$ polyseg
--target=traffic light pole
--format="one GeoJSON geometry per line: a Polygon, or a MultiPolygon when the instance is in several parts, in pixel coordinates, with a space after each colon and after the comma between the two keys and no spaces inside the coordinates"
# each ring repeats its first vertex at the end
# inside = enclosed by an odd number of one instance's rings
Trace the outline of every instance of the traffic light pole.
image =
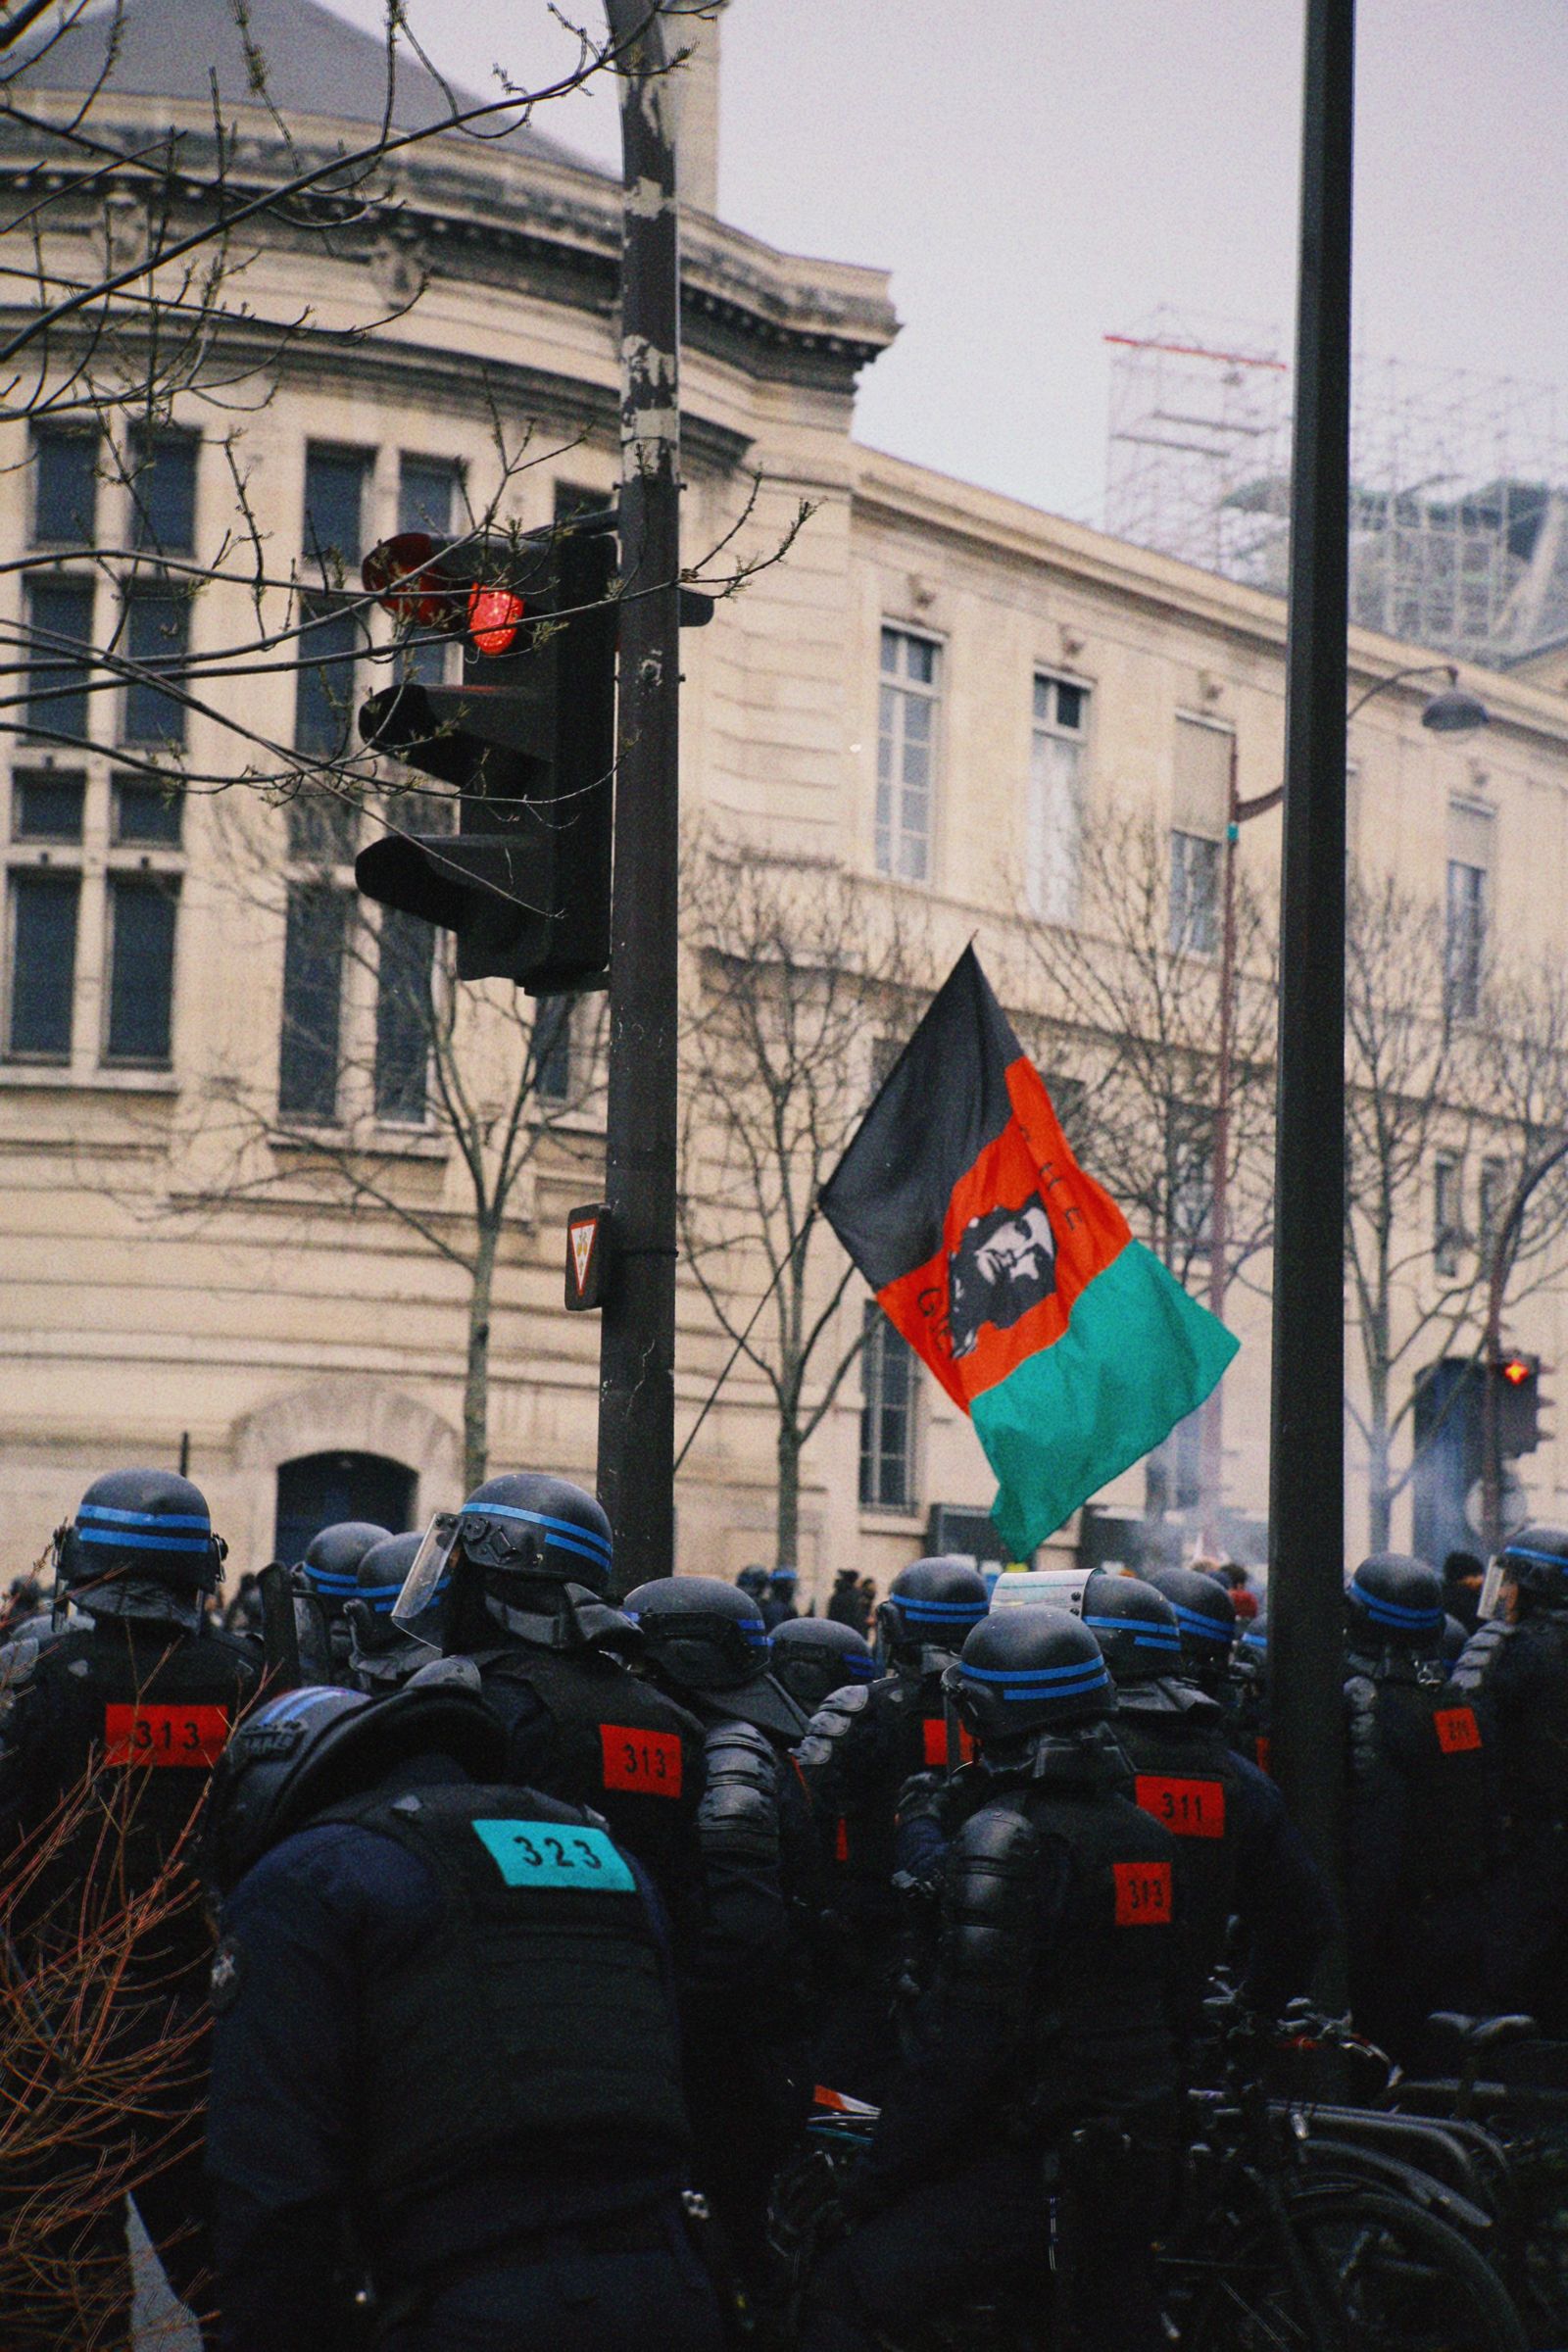
{"type": "Polygon", "coordinates": [[[602,1319],[598,1484],[614,1534],[616,1591],[673,1572],[673,1423],[678,964],[679,448],[678,443],[679,270],[673,92],[659,9],[648,0],[605,0],[619,74],[624,184],[621,334],[621,573],[605,1196],[608,1283],[602,1319]]]}
{"type": "Polygon", "coordinates": [[[1346,768],[1352,124],[1354,0],[1307,0],[1289,612],[1273,1322],[1269,1605],[1272,1769],[1316,1861],[1338,1882],[1340,1856],[1344,1504],[1346,768]]]}

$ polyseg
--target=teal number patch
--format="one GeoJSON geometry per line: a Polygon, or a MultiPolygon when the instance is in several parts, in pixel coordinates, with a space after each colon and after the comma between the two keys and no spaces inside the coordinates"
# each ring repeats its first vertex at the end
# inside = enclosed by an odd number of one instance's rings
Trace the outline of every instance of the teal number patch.
{"type": "Polygon", "coordinates": [[[474,1821],[472,1827],[509,1886],[625,1892],[635,1891],[635,1881],[630,1868],[602,1830],[550,1822],[495,1819],[474,1821]]]}

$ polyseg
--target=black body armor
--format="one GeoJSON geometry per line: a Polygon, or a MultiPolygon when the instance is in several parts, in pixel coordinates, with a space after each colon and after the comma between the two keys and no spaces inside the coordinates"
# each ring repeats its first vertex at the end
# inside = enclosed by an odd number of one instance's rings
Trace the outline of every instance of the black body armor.
{"type": "Polygon", "coordinates": [[[1359,1845],[1356,1817],[1361,1807],[1398,1806],[1399,1828],[1397,1885],[1377,1889],[1379,1905],[1436,1894],[1476,1881],[1492,1861],[1496,1814],[1491,1763],[1477,1708],[1436,1661],[1393,1657],[1377,1662],[1352,1656],[1345,1691],[1348,1747],[1351,1849],[1359,1845]]]}
{"type": "Polygon", "coordinates": [[[1143,2105],[1173,2090],[1176,2079],[1171,2014],[1177,1895],[1175,1842],[1151,1816],[1103,1785],[1053,1786],[1049,1780],[1010,1787],[970,1817],[954,1841],[945,1878],[940,1978],[955,1994],[1010,2009],[1025,2028],[1029,2056],[1013,2108],[1016,2124],[1047,2138],[1072,2117],[1143,2105]],[[1051,1845],[1066,1850],[1067,1887],[1047,1936],[1040,1934],[1040,1886],[1051,1845]]]}
{"type": "Polygon", "coordinates": [[[554,2162],[622,2164],[633,2148],[651,2173],[678,2173],[688,2142],[674,2016],[659,1942],[634,1874],[600,1826],[583,1810],[509,1787],[460,1786],[359,1799],[318,1818],[350,1822],[400,1843],[427,1867],[445,1896],[443,1921],[433,1939],[400,1964],[370,1975],[364,1993],[363,2179],[369,2199],[386,2210],[462,2180],[489,2161],[546,2173],[554,2162]]]}
{"type": "Polygon", "coordinates": [[[1191,2025],[1211,1972],[1222,1957],[1229,1919],[1236,1906],[1237,1863],[1233,1812],[1236,1772],[1225,1737],[1222,1708],[1192,1686],[1161,1680],[1122,1689],[1112,1730],[1134,1769],[1136,1803],[1173,1837],[1181,1900],[1180,1942],[1183,1956],[1184,2007],[1191,2025]]]}
{"type": "Polygon", "coordinates": [[[703,1790],[703,1732],[694,1719],[664,1694],[638,1679],[607,1651],[585,1648],[569,1654],[521,1644],[474,1652],[486,1700],[513,1738],[512,1776],[568,1804],[589,1805],[608,1822],[612,1835],[645,1864],[667,1900],[678,1905],[697,1878],[697,1817],[703,1790]],[[549,1733],[542,1739],[532,1706],[535,1700],[548,1719],[549,1733]]]}
{"type": "Polygon", "coordinates": [[[1513,1625],[1489,1620],[1473,1635],[1452,1676],[1459,1700],[1475,1708],[1494,1763],[1507,1811],[1516,1824],[1527,1830],[1568,1820],[1568,1611],[1532,1606],[1513,1625]]]}

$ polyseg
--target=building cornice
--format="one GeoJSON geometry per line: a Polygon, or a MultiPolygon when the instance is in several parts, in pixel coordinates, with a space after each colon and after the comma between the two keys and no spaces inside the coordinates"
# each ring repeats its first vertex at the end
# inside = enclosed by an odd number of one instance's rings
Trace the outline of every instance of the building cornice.
{"type": "MultiPolygon", "coordinates": [[[[381,193],[370,201],[321,187],[295,204],[295,222],[261,215],[244,231],[287,250],[307,250],[336,219],[340,252],[367,263],[389,236],[433,272],[488,288],[545,292],[569,306],[610,316],[616,300],[621,234],[619,182],[590,169],[445,133],[389,157],[381,193]]],[[[898,330],[886,271],[787,254],[705,215],[683,220],[684,331],[689,345],[763,378],[797,381],[852,392],[856,374],[891,342],[898,330]]],[[[276,137],[242,128],[220,156],[210,125],[185,105],[123,99],[93,109],[93,135],[148,142],[173,128],[179,135],[179,168],[170,175],[176,195],[193,208],[210,201],[209,184],[220,175],[228,199],[241,204],[286,183],[276,137]]],[[[149,174],[129,164],[122,171],[43,154],[39,134],[0,123],[0,190],[29,199],[89,184],[95,216],[117,196],[146,194],[149,174]]],[[[306,172],[368,143],[366,124],[317,122],[295,139],[292,170],[306,172]]]]}
{"type": "MultiPolygon", "coordinates": [[[[962,480],[853,443],[852,506],[856,515],[901,529],[914,525],[973,555],[1050,577],[1060,585],[1100,592],[1152,615],[1190,626],[1195,622],[1262,656],[1283,659],[1287,632],[1286,601],[962,480]]],[[[1477,672],[1494,722],[1561,749],[1568,743],[1568,707],[1561,695],[1501,671],[1460,664],[1477,672]]],[[[1413,665],[1440,663],[1443,655],[1363,627],[1348,632],[1350,677],[1368,684],[1413,665]]],[[[1412,678],[1390,693],[1423,701],[1433,690],[1432,676],[1412,678]]]]}

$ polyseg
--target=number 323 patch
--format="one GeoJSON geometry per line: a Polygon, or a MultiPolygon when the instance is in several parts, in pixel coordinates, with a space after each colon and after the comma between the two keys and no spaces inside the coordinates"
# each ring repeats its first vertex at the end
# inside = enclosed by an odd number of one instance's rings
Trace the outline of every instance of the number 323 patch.
{"type": "Polygon", "coordinates": [[[627,1892],[636,1890],[631,1870],[604,1831],[542,1821],[486,1819],[471,1824],[508,1887],[627,1892]]]}

